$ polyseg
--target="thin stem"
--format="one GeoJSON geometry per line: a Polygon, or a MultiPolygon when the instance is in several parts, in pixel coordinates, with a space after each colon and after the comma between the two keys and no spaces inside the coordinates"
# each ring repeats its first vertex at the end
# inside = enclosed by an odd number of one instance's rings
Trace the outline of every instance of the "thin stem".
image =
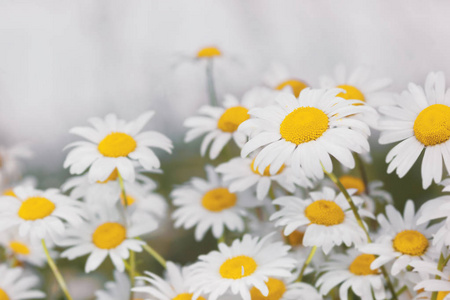
{"type": "Polygon", "coordinates": [[[47,258],[48,264],[52,270],[57,281],[61,289],[64,293],[66,297],[68,300],[72,300],[72,298],[69,292],[66,284],[63,277],[60,272],[56,264],[50,255],[44,239],[41,240],[44,251],[47,258]]]}
{"type": "Polygon", "coordinates": [[[354,155],[356,163],[358,166],[361,177],[365,187],[365,191],[367,195],[370,195],[367,173],[363,162],[359,154],[355,153],[355,155],[354,155]]]}
{"type": "MultiPolygon", "coordinates": [[[[124,262],[125,268],[129,273],[131,269],[131,268],[130,264],[125,260],[122,262],[124,262]]],[[[135,270],[135,276],[141,276],[143,275],[139,272],[135,270]]]]}
{"type": "Polygon", "coordinates": [[[209,98],[211,106],[217,106],[217,99],[214,82],[213,71],[213,59],[208,59],[206,67],[206,73],[208,90],[209,98]]]}
{"type": "Polygon", "coordinates": [[[317,249],[317,246],[313,246],[306,260],[303,265],[300,273],[299,276],[296,281],[299,282],[301,282],[305,271],[307,267],[310,263],[317,249]]]}
{"type": "Polygon", "coordinates": [[[404,292],[408,290],[408,287],[405,285],[395,293],[397,294],[395,295],[399,296],[404,292]]]}
{"type": "Polygon", "coordinates": [[[143,246],[142,244],[143,249],[153,257],[165,268],[166,268],[166,260],[155,250],[150,246],[148,244],[144,244],[143,246]]]}
{"type": "Polygon", "coordinates": [[[219,237],[218,242],[218,244],[222,243],[226,243],[225,240],[225,232],[219,237]]]}
{"type": "Polygon", "coordinates": [[[119,183],[125,207],[128,207],[129,204],[128,203],[127,195],[125,190],[124,183],[123,179],[119,171],[118,174],[119,183]]]}

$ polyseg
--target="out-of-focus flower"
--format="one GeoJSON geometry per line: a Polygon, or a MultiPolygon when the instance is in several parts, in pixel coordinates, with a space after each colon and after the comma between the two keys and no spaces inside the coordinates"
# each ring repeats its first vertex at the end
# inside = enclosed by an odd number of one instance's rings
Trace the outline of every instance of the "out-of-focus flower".
{"type": "Polygon", "coordinates": [[[21,160],[24,159],[30,158],[32,155],[31,151],[23,145],[15,145],[17,146],[10,147],[0,146],[0,191],[9,188],[18,183],[16,182],[21,178],[22,170],[22,164],[21,160]]]}
{"type": "Polygon", "coordinates": [[[441,279],[427,279],[420,282],[414,287],[415,290],[419,290],[417,299],[431,299],[432,292],[438,292],[436,300],[450,300],[450,270],[448,267],[444,267],[443,271],[439,271],[438,268],[437,263],[429,261],[418,261],[411,262],[411,266],[414,267],[414,271],[426,276],[439,276],[441,279]],[[427,294],[427,298],[420,296],[426,296],[421,294],[427,294]],[[421,293],[420,290],[425,291],[421,293]]]}
{"type": "Polygon", "coordinates": [[[24,269],[18,267],[14,268],[9,268],[5,265],[0,265],[0,274],[3,276],[0,276],[0,299],[11,300],[39,299],[42,299],[46,297],[45,293],[42,292],[33,288],[37,286],[39,282],[39,277],[34,275],[24,274],[24,269]]]}
{"type": "Polygon", "coordinates": [[[274,90],[292,93],[295,97],[299,96],[300,92],[308,86],[306,83],[290,73],[288,69],[284,65],[277,63],[272,63],[269,68],[267,72],[264,74],[263,79],[264,84],[274,90]]]}
{"type": "Polygon", "coordinates": [[[131,284],[127,274],[114,270],[114,281],[110,281],[105,284],[105,290],[99,290],[95,292],[96,300],[130,300],[131,284]]]}

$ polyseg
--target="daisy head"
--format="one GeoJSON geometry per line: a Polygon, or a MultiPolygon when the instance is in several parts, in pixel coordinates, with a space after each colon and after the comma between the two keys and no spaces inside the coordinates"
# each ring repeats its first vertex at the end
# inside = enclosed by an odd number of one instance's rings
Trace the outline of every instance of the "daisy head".
{"type": "Polygon", "coordinates": [[[242,124],[240,130],[244,131],[257,132],[244,146],[241,153],[242,157],[246,157],[251,153],[262,148],[256,156],[254,163],[254,167],[264,171],[270,164],[269,172],[274,175],[284,163],[291,165],[294,171],[298,173],[302,168],[308,177],[323,178],[323,166],[328,172],[332,171],[332,163],[330,155],[349,168],[353,168],[355,164],[352,154],[352,150],[358,153],[369,150],[367,136],[370,132],[368,126],[361,121],[344,117],[360,113],[365,107],[351,105],[352,101],[347,101],[335,96],[341,91],[339,89],[321,90],[312,90],[308,88],[302,91],[298,99],[292,95],[285,93],[278,95],[276,99],[278,105],[264,108],[260,108],[249,111],[252,118],[242,124]]]}
{"type": "Polygon", "coordinates": [[[73,224],[78,224],[82,222],[82,216],[84,212],[81,208],[81,203],[61,194],[59,190],[55,189],[39,190],[29,187],[17,187],[13,189],[14,196],[4,196],[0,197],[0,231],[11,228],[17,228],[20,236],[32,239],[45,239],[49,238],[49,241],[54,241],[65,233],[66,223],[73,224]]]}
{"type": "Polygon", "coordinates": [[[34,289],[39,283],[39,277],[32,275],[25,275],[24,269],[18,267],[9,269],[6,265],[0,265],[0,274],[2,275],[0,278],[0,299],[9,300],[42,299],[46,297],[45,293],[38,290],[34,289]]]}
{"type": "Polygon", "coordinates": [[[380,121],[381,133],[379,140],[381,144],[399,142],[387,155],[386,160],[389,164],[387,171],[389,174],[395,170],[400,179],[408,172],[423,151],[425,149],[421,170],[423,189],[428,188],[434,180],[437,184],[442,180],[443,166],[443,161],[448,172],[450,172],[450,91],[445,89],[445,78],[442,72],[428,74],[425,84],[425,88],[412,83],[409,84],[408,89],[396,98],[395,105],[381,107],[380,112],[386,116],[380,121]]]}
{"type": "Polygon", "coordinates": [[[213,59],[222,56],[222,52],[218,47],[214,46],[206,46],[206,47],[199,49],[196,54],[196,58],[199,60],[209,59],[213,59]]]}
{"type": "Polygon", "coordinates": [[[194,298],[201,294],[209,294],[208,299],[215,300],[220,296],[228,292],[234,294],[238,294],[245,300],[251,300],[251,290],[254,286],[264,296],[269,295],[269,288],[267,285],[269,278],[286,278],[292,275],[291,270],[296,266],[296,261],[287,256],[290,247],[285,245],[281,242],[269,242],[271,237],[267,236],[262,239],[248,235],[244,235],[243,239],[233,241],[232,245],[228,246],[223,243],[219,244],[219,250],[210,252],[209,254],[200,256],[199,261],[191,266],[191,277],[192,281],[190,291],[194,293],[194,298]]]}
{"type": "MultiPolygon", "coordinates": [[[[116,270],[114,272],[114,281],[110,281],[105,284],[105,290],[99,290],[95,292],[96,300],[130,300],[131,284],[129,278],[126,273],[120,272],[116,270]]],[[[131,300],[135,299],[133,298],[131,300]]]]}
{"type": "MultiPolygon", "coordinates": [[[[366,241],[366,237],[364,231],[358,224],[352,212],[348,203],[342,193],[337,195],[331,188],[324,188],[319,192],[310,192],[310,198],[304,199],[292,196],[281,197],[275,200],[274,204],[282,206],[282,208],[271,216],[269,220],[276,220],[275,226],[285,227],[284,232],[287,236],[291,234],[297,229],[306,227],[302,241],[304,246],[316,246],[321,247],[326,255],[334,246],[338,246],[344,244],[349,247],[353,244],[360,245],[366,241]]],[[[352,198],[357,204],[361,204],[362,200],[356,196],[352,198]]]]}
{"type": "Polygon", "coordinates": [[[89,141],[76,142],[67,146],[73,149],[69,152],[64,164],[64,168],[69,168],[71,174],[80,174],[89,168],[89,178],[91,182],[102,181],[106,180],[113,172],[116,168],[125,181],[134,181],[135,175],[135,168],[132,162],[136,162],[146,170],[160,169],[160,161],[151,148],[159,148],[170,153],[173,146],[171,141],[165,136],[155,131],[149,131],[141,132],[142,129],[155,113],[151,111],[143,114],[134,121],[128,122],[118,119],[116,115],[112,114],[107,115],[104,119],[97,118],[93,118],[89,120],[93,127],[75,127],[69,132],[81,136],[89,141]]]}
{"type": "Polygon", "coordinates": [[[283,65],[278,63],[272,63],[267,71],[264,75],[263,80],[264,84],[273,89],[279,91],[288,92],[292,94],[296,97],[298,97],[301,91],[309,86],[303,81],[299,79],[295,76],[291,74],[287,68],[283,65]]]}
{"type": "Polygon", "coordinates": [[[417,299],[431,299],[431,294],[438,291],[436,300],[450,300],[450,270],[448,267],[444,267],[442,271],[439,272],[437,263],[433,261],[415,261],[410,264],[414,268],[414,272],[418,272],[423,277],[428,278],[421,281],[413,288],[417,291],[424,291],[422,292],[418,292],[418,296],[417,299]],[[429,297],[419,297],[423,295],[421,294],[425,294],[429,297]]]}
{"type": "Polygon", "coordinates": [[[195,233],[196,240],[201,240],[210,228],[215,238],[221,238],[225,228],[231,231],[243,232],[244,228],[244,224],[243,217],[247,215],[245,208],[253,206],[260,205],[260,203],[254,200],[250,193],[232,193],[223,183],[221,179],[211,166],[206,166],[207,180],[199,178],[193,178],[189,183],[174,189],[171,195],[174,205],[178,207],[173,213],[172,217],[175,221],[175,227],[179,227],[183,226],[186,229],[196,226],[195,233]]]}
{"type": "Polygon", "coordinates": [[[256,287],[252,287],[250,291],[251,297],[252,300],[265,300],[269,299],[284,300],[321,300],[323,299],[314,287],[306,283],[300,282],[295,282],[298,276],[292,276],[288,279],[284,278],[281,279],[273,277],[269,277],[268,282],[267,280],[266,285],[269,291],[267,296],[264,296],[260,290],[256,287]]]}
{"type": "Polygon", "coordinates": [[[389,262],[394,261],[392,265],[391,272],[394,276],[405,270],[414,260],[431,259],[437,255],[436,251],[430,244],[431,235],[435,232],[435,226],[431,226],[427,228],[428,224],[416,225],[419,214],[415,214],[414,203],[411,199],[406,202],[403,216],[391,205],[386,206],[386,214],[387,218],[383,215],[378,215],[378,220],[383,232],[375,242],[361,247],[361,251],[365,253],[377,255],[378,256],[371,265],[373,269],[381,267],[389,262]]]}

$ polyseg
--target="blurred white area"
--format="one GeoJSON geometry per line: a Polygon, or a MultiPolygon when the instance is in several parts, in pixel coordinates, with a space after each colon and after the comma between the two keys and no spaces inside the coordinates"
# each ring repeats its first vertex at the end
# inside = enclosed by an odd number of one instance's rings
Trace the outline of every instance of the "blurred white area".
{"type": "Polygon", "coordinates": [[[199,48],[210,45],[217,45],[225,56],[216,69],[216,80],[219,94],[230,93],[240,95],[251,86],[260,82],[263,73],[272,61],[278,61],[287,65],[292,72],[313,85],[318,83],[318,76],[331,73],[337,63],[341,62],[352,68],[361,64],[372,66],[376,75],[393,77],[393,91],[402,90],[409,81],[423,83],[427,73],[432,70],[442,70],[450,77],[450,1],[403,0],[399,1],[325,0],[280,1],[256,0],[249,1],[229,0],[164,1],[138,0],[0,0],[0,145],[28,141],[36,157],[29,163],[31,167],[53,173],[61,169],[65,154],[61,148],[77,138],[67,133],[72,126],[85,125],[88,118],[113,112],[129,120],[148,108],[158,112],[147,128],[153,127],[167,134],[176,142],[181,142],[183,132],[182,122],[202,104],[207,102],[204,69],[202,65],[188,62],[173,68],[178,54],[194,55],[199,48]]]}

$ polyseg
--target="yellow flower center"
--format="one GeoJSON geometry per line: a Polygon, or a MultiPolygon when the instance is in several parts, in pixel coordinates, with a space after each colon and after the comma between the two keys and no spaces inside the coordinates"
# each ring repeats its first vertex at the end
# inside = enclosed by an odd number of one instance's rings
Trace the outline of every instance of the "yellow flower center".
{"type": "Polygon", "coordinates": [[[438,292],[436,300],[443,300],[450,292],[450,291],[442,291],[438,292]]]}
{"type": "Polygon", "coordinates": [[[25,220],[33,220],[42,219],[49,216],[53,212],[56,207],[54,203],[48,199],[43,197],[31,197],[22,202],[20,209],[19,207],[18,216],[25,220]]]}
{"type": "Polygon", "coordinates": [[[216,188],[209,191],[205,193],[202,199],[202,204],[204,208],[213,212],[219,212],[225,209],[231,208],[235,205],[237,201],[237,197],[235,193],[230,193],[228,189],[223,187],[219,187],[221,188],[216,188]]]}
{"type": "Polygon", "coordinates": [[[341,176],[339,179],[343,186],[347,189],[355,189],[357,190],[356,194],[359,195],[365,192],[365,186],[363,180],[357,177],[351,176],[345,175],[347,176],[341,176]]]}
{"type": "Polygon", "coordinates": [[[107,135],[98,145],[98,149],[101,154],[107,157],[122,157],[126,156],[135,150],[137,146],[137,144],[133,137],[125,133],[119,132],[114,132],[107,135]]]}
{"type": "Polygon", "coordinates": [[[303,241],[304,235],[306,233],[296,230],[287,236],[287,237],[289,244],[294,247],[303,245],[303,241]]]}
{"type": "Polygon", "coordinates": [[[118,172],[117,168],[115,168],[108,177],[108,178],[103,181],[97,181],[97,183],[102,184],[104,184],[110,181],[115,181],[118,177],[118,172]]]}
{"type": "Polygon", "coordinates": [[[363,254],[358,256],[353,260],[353,261],[349,267],[349,271],[354,274],[362,276],[363,275],[374,275],[378,274],[378,269],[372,270],[370,267],[371,263],[375,260],[375,256],[371,254],[363,254]]]}
{"type": "Polygon", "coordinates": [[[125,202],[122,193],[120,196],[121,204],[124,206],[130,206],[134,204],[136,200],[135,199],[135,198],[129,195],[126,195],[126,198],[127,202],[125,202]]]}
{"type": "Polygon", "coordinates": [[[267,296],[263,296],[261,292],[255,287],[253,287],[250,291],[251,296],[251,300],[280,300],[286,291],[286,287],[283,281],[273,278],[269,278],[268,282],[266,284],[269,290],[269,292],[267,296]]]}
{"type": "MultiPolygon", "coordinates": [[[[258,175],[269,176],[271,176],[270,171],[270,165],[266,167],[263,173],[261,174],[259,171],[259,169],[254,167],[255,158],[253,161],[251,163],[251,168],[252,172],[258,175]]],[[[276,173],[275,175],[279,175],[284,169],[285,167],[284,163],[276,173]]]]}
{"type": "Polygon", "coordinates": [[[396,251],[412,256],[419,256],[423,255],[426,251],[428,247],[429,243],[427,238],[421,233],[415,230],[404,230],[396,235],[393,241],[393,247],[396,251]]]}
{"type": "Polygon", "coordinates": [[[0,300],[8,300],[10,299],[8,295],[4,290],[0,288],[0,300]]]}
{"type": "Polygon", "coordinates": [[[415,136],[419,142],[426,146],[432,146],[446,142],[450,139],[450,107],[442,104],[435,104],[428,107],[421,111],[415,120],[413,128],[415,136]]]}
{"type": "Polygon", "coordinates": [[[300,107],[288,114],[282,122],[280,126],[280,134],[284,139],[297,145],[318,139],[328,128],[328,122],[329,124],[328,116],[321,110],[314,107],[300,107]]]}
{"type": "Polygon", "coordinates": [[[329,200],[317,200],[308,205],[305,210],[305,215],[311,222],[315,224],[328,226],[337,225],[344,221],[345,215],[341,207],[334,202],[329,200]]]}
{"type": "Polygon", "coordinates": [[[114,222],[107,222],[97,227],[95,231],[92,236],[92,240],[95,245],[96,246],[101,249],[111,249],[115,248],[121,244],[126,238],[126,231],[125,227],[118,223],[114,222]]]}
{"type": "Polygon", "coordinates": [[[3,194],[5,196],[17,197],[18,196],[14,193],[13,189],[8,189],[4,191],[3,194]]]}
{"type": "Polygon", "coordinates": [[[206,47],[201,49],[200,49],[197,54],[197,57],[200,58],[210,58],[218,56],[221,56],[221,52],[218,48],[214,47],[206,47]]]}
{"type": "Polygon", "coordinates": [[[292,89],[295,96],[296,97],[298,97],[301,91],[307,87],[309,86],[305,83],[299,80],[294,79],[290,79],[290,80],[285,81],[278,85],[275,89],[278,90],[283,90],[286,86],[290,86],[292,89]]]}
{"type": "Polygon", "coordinates": [[[30,250],[28,246],[23,243],[16,241],[11,241],[9,244],[9,246],[14,253],[21,255],[26,255],[30,254],[30,250]]]}
{"type": "MultiPolygon", "coordinates": [[[[171,300],[191,300],[193,295],[192,293],[180,293],[182,294],[179,294],[175,297],[171,300]]],[[[200,296],[196,299],[199,300],[207,300],[204,297],[200,296]]]]}
{"type": "Polygon", "coordinates": [[[236,107],[231,107],[226,110],[219,119],[217,125],[219,129],[225,132],[232,132],[236,131],[240,124],[250,118],[247,108],[240,106],[234,106],[236,107]]]}
{"type": "MultiPolygon", "coordinates": [[[[340,92],[342,93],[337,94],[337,97],[340,97],[345,99],[348,100],[352,99],[353,100],[358,100],[365,101],[365,98],[363,94],[360,90],[353,86],[349,85],[340,85],[336,87],[338,88],[345,89],[346,93],[340,92]]],[[[360,104],[354,104],[357,105],[362,105],[360,104]]]]}
{"type": "Polygon", "coordinates": [[[221,266],[219,271],[222,277],[228,279],[239,279],[253,274],[257,267],[255,260],[248,256],[243,255],[227,259],[221,266]]]}

